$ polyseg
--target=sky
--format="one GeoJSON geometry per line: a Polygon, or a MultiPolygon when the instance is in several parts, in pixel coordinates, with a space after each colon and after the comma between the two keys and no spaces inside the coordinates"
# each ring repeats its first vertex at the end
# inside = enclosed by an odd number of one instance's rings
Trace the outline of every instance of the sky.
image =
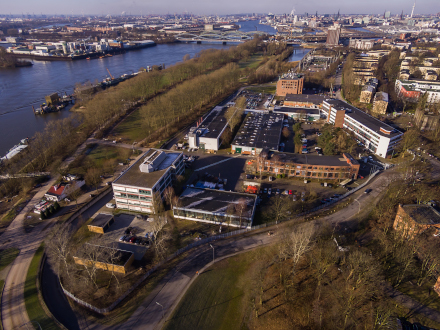
{"type": "MultiPolygon", "coordinates": [[[[348,0],[334,0],[330,1],[316,0],[301,1],[295,0],[280,0],[275,2],[264,0],[220,0],[115,0],[73,0],[69,1],[51,0],[0,0],[0,14],[60,14],[69,15],[74,14],[119,15],[123,12],[134,15],[165,14],[181,13],[186,12],[201,15],[219,14],[217,15],[248,13],[260,13],[289,14],[294,7],[297,14],[311,13],[325,14],[333,14],[339,12],[343,14],[361,13],[366,14],[382,14],[386,11],[391,11],[391,15],[400,14],[403,9],[404,14],[410,14],[415,0],[370,0],[366,1],[348,0]]],[[[440,12],[440,0],[417,0],[414,14],[427,14],[440,12]]]]}

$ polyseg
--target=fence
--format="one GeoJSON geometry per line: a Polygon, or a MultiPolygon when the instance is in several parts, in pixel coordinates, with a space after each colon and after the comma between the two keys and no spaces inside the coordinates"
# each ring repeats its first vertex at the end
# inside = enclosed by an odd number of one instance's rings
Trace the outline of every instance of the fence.
{"type": "MultiPolygon", "coordinates": [[[[178,250],[167,258],[156,265],[145,274],[128,290],[114,302],[109,307],[100,309],[76,297],[71,293],[64,289],[65,288],[61,285],[63,292],[77,303],[90,309],[100,314],[105,314],[111,311],[124,299],[131,293],[145,280],[155,271],[166,262],[167,262],[185,252],[191,249],[216,240],[225,238],[268,227],[281,223],[281,222],[272,222],[230,232],[209,237],[192,243],[178,250]]],[[[347,197],[365,187],[380,171],[378,170],[370,175],[368,179],[362,184],[336,199],[332,200],[331,202],[317,207],[309,211],[296,214],[296,217],[300,217],[317,211],[325,207],[327,207],[347,197]]]]}

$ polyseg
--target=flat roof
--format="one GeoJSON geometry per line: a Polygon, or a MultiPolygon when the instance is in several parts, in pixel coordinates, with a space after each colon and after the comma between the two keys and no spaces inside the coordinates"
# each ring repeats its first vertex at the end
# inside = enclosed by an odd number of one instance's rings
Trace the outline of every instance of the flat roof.
{"type": "Polygon", "coordinates": [[[391,126],[371,116],[359,109],[347,103],[337,99],[326,99],[325,102],[329,103],[334,109],[339,110],[346,110],[345,115],[346,116],[350,117],[361,124],[365,126],[379,135],[390,138],[403,134],[403,133],[391,126]],[[386,134],[380,131],[380,127],[392,133],[386,134]]]}
{"type": "Polygon", "coordinates": [[[182,153],[159,149],[155,149],[151,148],[112,183],[118,185],[125,185],[139,187],[152,188],[157,182],[169,169],[175,162],[182,153]],[[139,167],[144,161],[144,160],[157,150],[163,151],[166,155],[166,157],[159,166],[159,170],[154,171],[149,173],[141,172],[139,167]]]}
{"type": "Polygon", "coordinates": [[[266,114],[249,112],[246,116],[233,141],[232,144],[239,147],[242,146],[258,148],[268,148],[272,150],[278,150],[279,141],[280,141],[281,132],[283,125],[284,115],[272,113],[266,114]]]}
{"type": "Polygon", "coordinates": [[[90,225],[92,226],[99,227],[104,227],[113,217],[113,215],[112,214],[104,213],[100,213],[91,221],[90,225]]]}
{"type": "Polygon", "coordinates": [[[236,205],[243,200],[246,202],[247,208],[246,212],[248,218],[251,218],[257,196],[255,195],[240,193],[208,189],[190,188],[186,188],[184,192],[180,195],[178,206],[175,208],[197,210],[213,213],[225,214],[230,205],[236,205]]]}
{"type": "Polygon", "coordinates": [[[440,223],[440,214],[433,207],[429,205],[417,204],[410,204],[408,205],[404,205],[402,206],[406,213],[415,221],[420,224],[430,224],[432,225],[440,223]]]}
{"type": "Polygon", "coordinates": [[[213,138],[218,138],[221,134],[228,122],[225,116],[225,114],[229,108],[227,107],[216,106],[209,114],[197,128],[194,132],[200,131],[201,133],[200,137],[213,138]]]}
{"type": "MultiPolygon", "coordinates": [[[[98,254],[97,259],[96,261],[104,263],[110,264],[108,258],[106,258],[111,250],[116,250],[115,255],[113,258],[113,262],[112,264],[120,266],[124,266],[130,258],[134,253],[129,251],[119,249],[110,247],[94,245],[92,244],[86,243],[87,245],[98,246],[102,253],[98,254]]],[[[76,256],[87,260],[87,257],[83,254],[81,248],[76,256]]]]}
{"type": "Polygon", "coordinates": [[[310,108],[306,108],[286,107],[275,107],[273,111],[275,112],[290,113],[304,113],[308,115],[319,115],[320,113],[320,109],[310,108]]]}
{"type": "Polygon", "coordinates": [[[287,94],[284,99],[284,102],[307,102],[315,104],[322,104],[322,103],[325,99],[325,97],[323,96],[311,94],[287,94]]]}
{"type": "MultiPolygon", "coordinates": [[[[308,165],[329,166],[350,166],[346,159],[342,155],[332,156],[324,156],[304,154],[291,153],[279,152],[271,152],[269,155],[269,160],[273,161],[277,161],[285,163],[291,163],[308,165]]],[[[359,164],[350,154],[346,154],[353,164],[355,165],[359,164]]]]}

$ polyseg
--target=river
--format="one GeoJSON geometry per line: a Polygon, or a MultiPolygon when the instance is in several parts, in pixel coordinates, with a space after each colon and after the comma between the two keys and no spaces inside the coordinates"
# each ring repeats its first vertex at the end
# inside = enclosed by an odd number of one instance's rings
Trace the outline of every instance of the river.
{"type": "MultiPolygon", "coordinates": [[[[41,131],[49,120],[67,118],[71,113],[66,110],[57,113],[35,116],[32,111],[32,106],[39,107],[44,101],[45,96],[55,92],[71,94],[76,83],[100,81],[109,76],[107,68],[113,76],[117,76],[134,71],[138,71],[142,67],[163,64],[169,66],[183,60],[184,55],[188,54],[192,57],[202,50],[212,48],[218,49],[230,47],[232,45],[180,43],[182,44],[163,44],[102,59],[88,60],[46,62],[42,61],[34,61],[34,66],[0,70],[0,157],[23,138],[33,136],[37,131],[41,131]]],[[[242,31],[248,32],[257,30],[272,34],[277,31],[270,26],[262,25],[255,21],[239,22],[242,31]]],[[[301,59],[306,53],[301,48],[297,49],[289,60],[293,61],[301,59]]]]}

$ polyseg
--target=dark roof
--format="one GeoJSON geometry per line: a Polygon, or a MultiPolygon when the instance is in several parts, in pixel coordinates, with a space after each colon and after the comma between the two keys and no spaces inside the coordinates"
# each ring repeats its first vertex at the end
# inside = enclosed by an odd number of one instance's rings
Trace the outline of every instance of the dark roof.
{"type": "Polygon", "coordinates": [[[329,103],[334,109],[339,110],[345,110],[345,116],[350,117],[363,125],[378,134],[385,137],[391,138],[402,134],[401,132],[387,124],[371,116],[359,109],[347,103],[337,99],[326,99],[325,102],[329,103]],[[380,127],[388,131],[391,131],[391,134],[386,134],[380,131],[380,127]]]}
{"type": "Polygon", "coordinates": [[[287,113],[304,113],[308,115],[319,115],[320,113],[320,109],[310,108],[302,108],[282,107],[277,107],[272,111],[276,112],[287,113]]]}
{"type": "Polygon", "coordinates": [[[160,150],[167,154],[167,158],[162,162],[165,163],[170,164],[167,168],[148,173],[141,172],[139,165],[141,165],[146,157],[147,157],[153,152],[157,150],[152,148],[148,151],[115,180],[112,184],[133,186],[137,187],[152,188],[157,182],[170,168],[170,166],[174,164],[176,160],[183,152],[174,152],[166,150],[160,150]]]}
{"type": "Polygon", "coordinates": [[[324,101],[325,97],[323,96],[311,94],[287,94],[285,97],[284,102],[290,101],[291,102],[307,102],[315,104],[320,104],[324,101]]]}
{"type": "Polygon", "coordinates": [[[223,130],[227,124],[227,119],[225,118],[225,114],[229,107],[215,107],[203,121],[196,131],[200,131],[203,133],[199,136],[201,137],[214,138],[218,138],[223,130]]]}
{"type": "Polygon", "coordinates": [[[251,218],[257,196],[248,194],[207,189],[191,188],[186,188],[180,197],[177,208],[182,209],[186,209],[197,210],[220,214],[225,214],[229,206],[238,204],[241,200],[245,199],[247,206],[247,217],[251,218]]]}
{"type": "MultiPolygon", "coordinates": [[[[278,161],[284,163],[289,163],[302,164],[324,166],[351,166],[347,161],[342,155],[338,156],[325,156],[302,154],[291,153],[279,152],[272,152],[269,156],[271,161],[278,161]]],[[[357,165],[358,163],[351,155],[347,154],[348,158],[350,158],[353,164],[357,165]]]]}
{"type": "Polygon", "coordinates": [[[272,150],[278,150],[278,147],[280,139],[284,116],[283,114],[268,114],[254,113],[250,112],[245,118],[232,143],[234,145],[239,147],[242,146],[258,148],[264,148],[266,147],[272,150]]]}
{"type": "Polygon", "coordinates": [[[113,220],[113,215],[111,214],[104,213],[100,213],[91,221],[90,225],[92,226],[99,227],[104,227],[112,218],[113,220]]]}
{"type": "MultiPolygon", "coordinates": [[[[111,250],[116,251],[115,255],[113,259],[113,264],[115,265],[124,266],[130,258],[134,253],[129,251],[119,249],[110,247],[102,246],[100,246],[94,245],[100,248],[99,249],[102,253],[99,254],[96,261],[110,264],[108,258],[106,258],[106,257],[111,250]]],[[[87,256],[82,252],[84,251],[80,249],[77,254],[77,257],[82,258],[87,260],[87,256]]],[[[85,243],[88,245],[92,245],[94,244],[85,243]]]]}
{"type": "Polygon", "coordinates": [[[420,224],[425,224],[432,225],[440,223],[440,215],[431,205],[411,204],[402,206],[406,213],[415,221],[420,224]]]}

